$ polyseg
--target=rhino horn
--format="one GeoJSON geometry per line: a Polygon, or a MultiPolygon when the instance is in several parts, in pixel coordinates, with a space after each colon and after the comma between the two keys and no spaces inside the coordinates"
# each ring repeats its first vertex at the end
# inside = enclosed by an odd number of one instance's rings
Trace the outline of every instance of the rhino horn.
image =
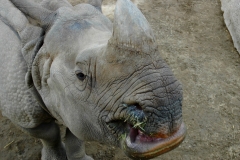
{"type": "Polygon", "coordinates": [[[126,49],[132,51],[144,53],[149,53],[155,50],[156,50],[157,46],[155,42],[155,38],[154,37],[153,32],[148,22],[145,17],[137,7],[129,0],[118,0],[116,6],[114,18],[113,29],[113,34],[108,43],[109,45],[113,45],[118,48],[126,49]]]}
{"type": "Polygon", "coordinates": [[[56,18],[56,12],[54,12],[42,7],[41,5],[33,2],[34,1],[24,0],[10,0],[16,7],[26,15],[38,21],[40,25],[44,27],[45,26],[49,26],[53,23],[55,18],[56,18]]]}

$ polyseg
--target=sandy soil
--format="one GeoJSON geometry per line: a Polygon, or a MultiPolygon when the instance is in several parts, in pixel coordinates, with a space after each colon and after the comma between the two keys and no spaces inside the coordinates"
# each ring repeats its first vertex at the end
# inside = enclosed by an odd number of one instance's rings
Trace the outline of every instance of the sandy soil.
{"type": "MultiPolygon", "coordinates": [[[[172,159],[177,160],[196,160],[201,159],[208,160],[213,160],[240,159],[240,71],[240,59],[239,55],[234,48],[231,38],[224,24],[219,0],[135,0],[141,10],[149,21],[154,30],[162,57],[166,60],[173,70],[176,76],[182,83],[184,87],[184,99],[183,112],[184,120],[188,129],[188,134],[184,142],[176,149],[159,157],[154,160],[168,160],[172,159]]],[[[41,143],[36,139],[30,137],[23,133],[18,129],[8,120],[0,116],[0,160],[7,160],[17,159],[22,160],[40,160],[41,143]]],[[[105,146],[101,144],[93,142],[87,142],[86,147],[87,153],[97,160],[129,160],[121,150],[111,146],[105,146]]],[[[104,13],[112,18],[115,0],[104,0],[104,13]]],[[[71,4],[76,4],[81,1],[71,0],[71,4]]]]}

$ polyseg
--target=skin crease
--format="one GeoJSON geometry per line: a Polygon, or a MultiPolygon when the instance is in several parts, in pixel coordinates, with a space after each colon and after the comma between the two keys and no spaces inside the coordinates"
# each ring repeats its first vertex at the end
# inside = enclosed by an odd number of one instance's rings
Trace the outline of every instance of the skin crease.
{"type": "Polygon", "coordinates": [[[0,10],[0,15],[3,22],[0,26],[7,34],[1,32],[0,37],[6,37],[10,33],[10,44],[16,44],[11,51],[7,48],[9,44],[0,44],[4,50],[0,53],[6,58],[2,62],[1,68],[17,74],[9,74],[4,71],[0,72],[5,78],[0,79],[4,93],[9,93],[11,97],[1,94],[1,109],[4,115],[20,126],[23,130],[36,138],[40,138],[43,144],[42,159],[93,159],[85,154],[84,140],[92,140],[114,145],[121,147],[130,158],[149,159],[163,153],[162,147],[167,151],[166,147],[174,148],[181,143],[185,135],[185,130],[182,120],[182,90],[181,85],[175,78],[171,70],[161,58],[157,49],[153,33],[147,21],[140,11],[128,0],[118,0],[113,23],[101,13],[101,1],[89,1],[90,4],[80,4],[73,7],[66,1],[43,1],[40,6],[26,0],[19,1],[11,0],[12,4],[6,0],[2,0],[14,12],[18,13],[18,21],[12,19],[6,11],[0,10]],[[126,143],[128,139],[136,138],[139,131],[149,138],[158,139],[154,145],[146,147],[144,141],[136,149],[126,143]],[[59,134],[59,129],[54,120],[58,121],[67,127],[65,148],[62,143],[59,134]],[[22,96],[10,103],[11,99],[14,95],[14,89],[21,91],[22,96]],[[31,24],[25,15],[29,16],[35,20],[31,24]],[[20,64],[19,68],[14,67],[15,63],[20,64]],[[148,153],[152,147],[154,154],[148,153]],[[33,27],[34,22],[40,24],[33,27]],[[28,117],[27,121],[20,117],[28,117]],[[13,53],[18,53],[16,57],[13,53]],[[5,79],[10,79],[9,83],[5,79]],[[22,10],[20,14],[18,9],[22,10]],[[20,106],[15,108],[11,106],[20,106]],[[141,157],[147,153],[145,157],[141,157]]]}

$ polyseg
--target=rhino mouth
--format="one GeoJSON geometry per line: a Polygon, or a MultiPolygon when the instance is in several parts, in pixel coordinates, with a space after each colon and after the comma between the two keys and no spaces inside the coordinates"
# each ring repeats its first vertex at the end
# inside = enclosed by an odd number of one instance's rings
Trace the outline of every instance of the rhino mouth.
{"type": "Polygon", "coordinates": [[[125,153],[130,157],[134,159],[139,159],[141,160],[153,158],[169,151],[177,147],[184,139],[186,135],[186,129],[184,124],[183,122],[178,130],[178,131],[169,137],[165,138],[154,137],[149,135],[144,134],[143,132],[137,129],[132,128],[131,127],[130,132],[126,138],[123,142],[123,148],[126,148],[125,153]]]}
{"type": "Polygon", "coordinates": [[[161,138],[155,136],[147,135],[142,128],[136,127],[131,124],[127,123],[124,121],[119,120],[117,121],[112,121],[108,123],[108,127],[115,133],[113,134],[120,134],[119,139],[121,142],[121,146],[124,151],[130,158],[135,159],[141,160],[150,159],[160,155],[169,151],[177,147],[184,139],[186,135],[186,129],[184,123],[182,123],[178,130],[173,134],[169,137],[161,138]],[[115,128],[110,127],[115,125],[115,128]]]}

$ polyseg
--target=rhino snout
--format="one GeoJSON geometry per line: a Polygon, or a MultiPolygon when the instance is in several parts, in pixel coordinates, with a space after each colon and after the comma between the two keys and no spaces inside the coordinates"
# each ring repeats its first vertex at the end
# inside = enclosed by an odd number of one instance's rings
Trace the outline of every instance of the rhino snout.
{"type": "Polygon", "coordinates": [[[131,104],[121,103],[119,106],[120,114],[119,112],[117,117],[116,115],[109,119],[106,123],[111,133],[119,137],[117,138],[121,141],[121,145],[127,155],[133,158],[136,157],[143,159],[153,157],[157,155],[161,154],[167,151],[165,147],[174,148],[180,144],[183,140],[185,136],[186,131],[185,126],[182,122],[181,113],[181,108],[182,102],[179,100],[167,107],[143,106],[139,105],[139,103],[131,104]],[[169,108],[169,110],[164,110],[159,108],[169,108]],[[167,145],[171,143],[171,147],[167,145]],[[171,141],[175,141],[173,144],[171,141]]]}

